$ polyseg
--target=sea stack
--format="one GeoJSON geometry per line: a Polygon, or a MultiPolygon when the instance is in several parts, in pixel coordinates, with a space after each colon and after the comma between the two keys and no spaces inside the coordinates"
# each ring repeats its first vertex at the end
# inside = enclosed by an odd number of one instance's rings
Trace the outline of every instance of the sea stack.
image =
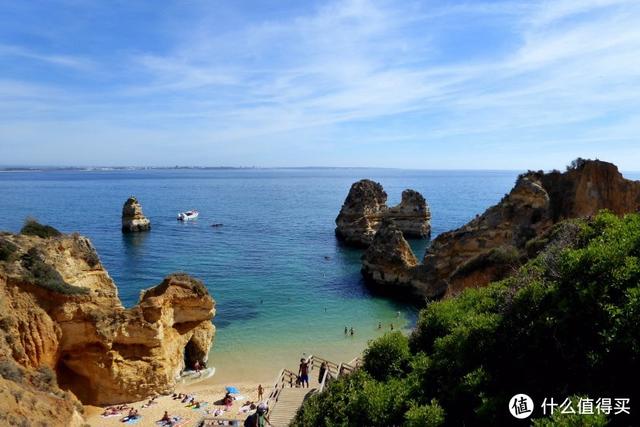
{"type": "Polygon", "coordinates": [[[123,207],[122,214],[122,232],[135,232],[146,231],[151,228],[150,220],[144,216],[141,205],[135,197],[133,196],[128,198],[123,207]]]}
{"type": "Polygon", "coordinates": [[[80,400],[83,404],[106,405],[137,401],[151,396],[170,392],[185,365],[205,361],[216,331],[211,319],[215,316],[215,303],[202,282],[183,273],[169,275],[158,285],[142,292],[138,305],[126,309],[118,298],[116,286],[102,265],[89,240],[76,234],[43,238],[33,235],[0,233],[0,367],[6,375],[0,376],[0,405],[3,415],[19,421],[27,411],[30,425],[76,425],[72,420],[82,420],[76,409],[80,400]],[[11,405],[11,394],[24,396],[20,405],[11,405]]]}
{"type": "Polygon", "coordinates": [[[423,238],[429,236],[431,228],[430,222],[431,216],[429,208],[425,199],[421,194],[413,190],[405,190],[402,194],[402,200],[399,205],[389,208],[386,203],[387,195],[381,184],[368,179],[363,179],[353,184],[336,219],[336,236],[347,244],[359,247],[369,247],[384,218],[393,219],[397,228],[407,237],[416,237],[423,238]]]}
{"type": "Polygon", "coordinates": [[[626,180],[614,165],[603,161],[578,159],[571,164],[564,173],[557,171],[546,173],[539,171],[530,171],[519,176],[513,189],[498,203],[462,227],[439,235],[427,250],[422,264],[414,265],[409,262],[399,262],[399,255],[406,247],[397,234],[385,235],[389,242],[376,242],[375,247],[363,257],[362,271],[365,278],[377,286],[410,283],[410,291],[397,286],[399,297],[406,293],[429,298],[457,295],[466,288],[482,286],[505,277],[516,271],[518,266],[537,253],[553,237],[554,227],[558,222],[568,219],[590,217],[605,208],[618,215],[640,211],[640,181],[626,180]]]}
{"type": "Polygon", "coordinates": [[[384,293],[389,293],[399,296],[410,297],[413,289],[417,286],[420,279],[419,271],[421,267],[419,262],[394,220],[385,217],[371,244],[365,251],[362,257],[362,274],[369,283],[373,284],[376,289],[384,293]]]}

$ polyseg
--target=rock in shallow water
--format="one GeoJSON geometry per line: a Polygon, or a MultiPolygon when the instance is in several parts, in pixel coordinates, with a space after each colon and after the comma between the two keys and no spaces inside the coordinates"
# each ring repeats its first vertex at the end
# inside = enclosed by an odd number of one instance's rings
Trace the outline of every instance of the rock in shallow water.
{"type": "Polygon", "coordinates": [[[508,276],[522,262],[531,255],[529,244],[549,232],[556,223],[565,219],[592,216],[602,209],[607,209],[619,215],[640,211],[640,182],[625,179],[614,164],[600,161],[579,160],[563,174],[557,171],[547,173],[531,171],[520,176],[512,190],[499,203],[460,228],[439,235],[427,250],[422,264],[414,265],[406,251],[410,249],[405,239],[391,228],[375,239],[363,257],[362,272],[366,279],[398,296],[418,296],[430,298],[455,295],[469,287],[479,287],[508,276]]]}
{"type": "Polygon", "coordinates": [[[414,190],[405,190],[402,194],[402,200],[399,205],[389,208],[386,203],[387,195],[381,184],[367,179],[363,179],[353,184],[336,219],[336,236],[346,243],[355,246],[366,247],[371,244],[384,218],[395,219],[397,228],[407,237],[428,237],[431,229],[430,220],[431,216],[429,208],[423,196],[414,190]]]}
{"type": "Polygon", "coordinates": [[[141,205],[140,204],[135,197],[131,196],[124,204],[122,212],[122,232],[135,232],[146,231],[151,228],[150,220],[144,216],[141,205]]]}

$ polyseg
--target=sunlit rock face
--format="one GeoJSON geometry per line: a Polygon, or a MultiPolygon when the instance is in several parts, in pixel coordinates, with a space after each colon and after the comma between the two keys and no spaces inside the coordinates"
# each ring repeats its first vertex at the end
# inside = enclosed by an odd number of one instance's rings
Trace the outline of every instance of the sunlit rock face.
{"type": "Polygon", "coordinates": [[[347,244],[359,247],[366,247],[370,245],[383,219],[388,218],[394,220],[398,229],[407,237],[428,237],[431,229],[430,221],[431,217],[430,211],[426,201],[421,194],[413,190],[405,190],[402,194],[402,202],[396,206],[389,208],[387,204],[387,194],[379,183],[367,179],[363,179],[353,184],[336,219],[336,236],[347,244]]]}
{"type": "MultiPolygon", "coordinates": [[[[138,305],[126,310],[118,298],[116,286],[102,265],[90,241],[80,235],[68,235],[46,238],[0,233],[0,368],[0,372],[10,372],[0,383],[0,394],[18,390],[41,397],[30,422],[40,419],[47,420],[46,414],[53,410],[57,418],[56,425],[71,425],[73,420],[83,421],[77,410],[79,403],[101,405],[135,401],[172,390],[186,363],[205,362],[215,334],[215,328],[211,321],[215,314],[215,303],[202,282],[185,274],[170,274],[158,285],[142,292],[138,305]],[[44,375],[39,372],[46,372],[48,379],[45,383],[27,379],[44,375]]],[[[19,401],[13,409],[1,406],[17,418],[28,409],[19,401]]]]}
{"type": "Polygon", "coordinates": [[[531,244],[548,232],[558,222],[566,219],[591,216],[603,209],[607,209],[619,215],[640,211],[640,182],[627,180],[620,173],[615,165],[603,161],[578,160],[564,173],[556,171],[548,173],[530,171],[520,176],[512,190],[499,203],[460,228],[439,235],[426,251],[422,264],[416,265],[393,261],[409,247],[395,233],[386,237],[388,241],[378,243],[374,257],[366,254],[363,260],[363,273],[368,280],[377,285],[401,284],[397,293],[430,298],[456,295],[466,288],[482,286],[509,275],[531,255],[531,244]],[[377,273],[387,271],[392,272],[384,275],[377,273]]]}
{"type": "Polygon", "coordinates": [[[123,206],[122,215],[122,232],[135,232],[146,231],[151,228],[150,220],[144,216],[141,205],[136,198],[132,196],[127,200],[123,206]]]}

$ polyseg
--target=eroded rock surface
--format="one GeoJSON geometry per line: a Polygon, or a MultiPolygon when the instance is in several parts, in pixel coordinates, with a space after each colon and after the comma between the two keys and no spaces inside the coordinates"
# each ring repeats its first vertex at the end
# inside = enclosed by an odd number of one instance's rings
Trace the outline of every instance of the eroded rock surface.
{"type": "Polygon", "coordinates": [[[371,245],[367,248],[362,257],[362,274],[372,283],[382,285],[377,290],[396,292],[401,288],[403,293],[411,292],[413,288],[419,284],[414,281],[419,280],[420,264],[394,220],[388,219],[383,220],[379,229],[375,236],[371,245]]]}
{"type": "Polygon", "coordinates": [[[421,194],[413,190],[403,190],[401,203],[391,208],[387,207],[387,195],[381,184],[367,179],[363,179],[353,184],[336,219],[336,235],[346,243],[356,246],[365,247],[370,245],[383,220],[387,218],[394,220],[398,229],[407,237],[428,237],[431,229],[430,222],[431,214],[426,201],[421,194]]]}
{"type": "Polygon", "coordinates": [[[122,228],[123,232],[135,232],[146,231],[151,228],[150,220],[144,216],[141,205],[135,197],[131,196],[125,203],[123,206],[122,215],[122,228]]]}
{"type": "Polygon", "coordinates": [[[366,255],[363,259],[363,274],[379,286],[393,289],[393,285],[410,283],[409,290],[403,289],[399,292],[431,298],[454,295],[466,288],[482,286],[511,274],[530,254],[531,244],[541,236],[550,231],[554,224],[564,219],[590,216],[602,209],[608,209],[619,215],[640,210],[640,182],[625,179],[614,164],[600,161],[579,160],[566,172],[529,172],[520,176],[511,192],[498,203],[462,227],[442,234],[435,239],[427,251],[422,264],[414,266],[394,262],[398,253],[404,252],[407,246],[395,233],[385,241],[375,242],[369,250],[375,257],[366,255]]]}
{"type": "MultiPolygon", "coordinates": [[[[215,303],[201,282],[185,274],[174,274],[167,277],[158,285],[143,292],[138,305],[126,310],[118,298],[116,286],[101,264],[89,240],[78,235],[65,235],[49,238],[7,234],[0,234],[0,368],[7,365],[9,374],[0,369],[0,375],[12,384],[0,381],[0,393],[10,393],[17,388],[27,394],[47,394],[40,401],[35,419],[50,410],[71,423],[73,419],[81,419],[76,409],[80,406],[74,395],[85,404],[101,405],[135,401],[156,394],[170,391],[186,362],[205,361],[215,333],[211,320],[215,313],[215,303]],[[50,377],[47,387],[38,387],[25,379],[41,371],[49,373],[50,377]],[[15,373],[16,369],[23,372],[21,380],[15,373]]],[[[12,413],[17,420],[26,408],[18,404],[12,413]]]]}

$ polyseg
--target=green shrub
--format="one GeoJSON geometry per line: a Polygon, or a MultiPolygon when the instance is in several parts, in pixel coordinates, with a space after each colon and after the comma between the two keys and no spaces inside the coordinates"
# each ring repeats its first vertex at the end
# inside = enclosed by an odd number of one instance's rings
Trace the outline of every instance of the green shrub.
{"type": "Polygon", "coordinates": [[[43,366],[38,367],[32,379],[32,383],[41,390],[45,390],[49,391],[53,390],[57,388],[57,379],[55,374],[53,370],[48,367],[43,365],[43,366]]]}
{"type": "Polygon", "coordinates": [[[434,398],[429,405],[412,405],[409,410],[405,414],[405,427],[437,427],[442,425],[445,419],[444,415],[444,411],[434,398]]]}
{"type": "Polygon", "coordinates": [[[17,246],[8,240],[4,238],[0,237],[0,261],[9,261],[13,259],[17,250],[17,246]]]}
{"type": "Polygon", "coordinates": [[[4,379],[20,383],[22,382],[24,375],[22,370],[16,363],[8,359],[0,360],[0,377],[4,378],[4,379]]]}
{"type": "Polygon", "coordinates": [[[400,332],[397,331],[386,334],[370,343],[364,353],[363,362],[364,369],[376,380],[385,380],[391,377],[401,377],[407,370],[411,356],[409,349],[408,339],[400,332]]]}
{"type": "Polygon", "coordinates": [[[26,235],[37,236],[43,238],[47,238],[60,236],[61,234],[58,230],[51,226],[38,223],[35,219],[26,219],[25,223],[20,232],[20,234],[26,235]]]}
{"type": "Polygon", "coordinates": [[[51,266],[45,262],[37,249],[32,247],[22,256],[21,261],[22,265],[27,272],[25,279],[43,288],[56,292],[64,294],[84,294],[88,293],[88,289],[71,285],[65,282],[60,273],[51,266]]]}
{"type": "MultiPolygon", "coordinates": [[[[578,413],[572,414],[564,414],[557,408],[552,415],[544,418],[534,419],[532,423],[534,427],[603,427],[608,425],[607,416],[594,410],[594,414],[582,414],[578,413]]],[[[571,396],[572,406],[573,408],[577,408],[580,397],[575,396],[571,396]]]]}

